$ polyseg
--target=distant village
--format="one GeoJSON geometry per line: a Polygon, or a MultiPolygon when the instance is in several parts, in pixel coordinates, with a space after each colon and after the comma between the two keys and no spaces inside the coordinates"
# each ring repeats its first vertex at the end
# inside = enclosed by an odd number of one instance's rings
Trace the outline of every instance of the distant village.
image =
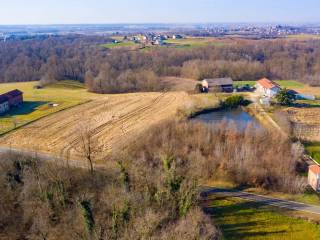
{"type": "MultiPolygon", "coordinates": [[[[181,39],[185,38],[183,36],[179,34],[171,35],[162,34],[150,33],[145,33],[147,34],[143,34],[132,36],[125,36],[123,37],[123,41],[131,41],[135,43],[138,43],[148,45],[166,45],[165,40],[172,39],[181,39]]],[[[113,43],[118,43],[121,41],[117,40],[113,40],[113,43]]]]}
{"type": "Polygon", "coordinates": [[[142,39],[136,38],[136,41],[148,41],[148,43],[161,44],[170,35],[178,36],[184,35],[202,37],[221,37],[233,35],[244,38],[279,38],[291,35],[307,34],[320,35],[320,26],[315,24],[305,25],[292,25],[270,24],[204,24],[186,25],[182,24],[178,25],[164,24],[148,25],[148,27],[141,25],[134,26],[125,24],[116,26],[104,25],[83,25],[51,26],[43,26],[40,30],[32,26],[20,26],[10,27],[10,32],[8,26],[0,26],[0,42],[3,42],[20,39],[37,38],[44,38],[52,36],[56,36],[70,34],[80,34],[101,36],[120,35],[128,34],[129,35],[134,35],[141,34],[148,39],[142,39]],[[162,35],[152,34],[147,32],[160,32],[165,33],[162,35]]]}

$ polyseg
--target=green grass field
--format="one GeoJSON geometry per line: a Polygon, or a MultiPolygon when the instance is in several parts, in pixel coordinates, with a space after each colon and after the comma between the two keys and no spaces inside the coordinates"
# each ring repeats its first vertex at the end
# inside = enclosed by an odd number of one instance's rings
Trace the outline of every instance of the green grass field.
{"type": "MultiPolygon", "coordinates": [[[[286,88],[303,88],[305,86],[304,84],[294,80],[277,80],[279,81],[274,81],[277,82],[281,87],[286,88]]],[[[253,86],[256,84],[256,81],[235,81],[234,84],[236,86],[248,85],[253,86]]]]}
{"type": "Polygon", "coordinates": [[[320,164],[320,142],[314,142],[312,143],[306,143],[304,144],[305,146],[306,151],[308,155],[309,155],[320,164]]]}
{"type": "Polygon", "coordinates": [[[138,45],[138,44],[135,43],[131,41],[125,41],[127,42],[112,43],[104,44],[100,45],[105,48],[111,49],[123,47],[130,47],[138,45]]]}
{"type": "Polygon", "coordinates": [[[295,35],[290,35],[286,38],[293,39],[320,39],[320,35],[310,34],[297,34],[295,35]]]}
{"type": "Polygon", "coordinates": [[[10,83],[0,84],[0,94],[16,89],[21,90],[24,94],[24,102],[22,106],[12,109],[6,114],[0,116],[0,134],[5,133],[15,128],[19,127],[56,112],[81,104],[89,101],[100,95],[87,92],[83,85],[83,84],[73,81],[62,81],[58,83],[43,89],[33,89],[37,82],[10,83]],[[54,107],[49,106],[49,104],[58,104],[58,106],[54,107]]]}
{"type": "Polygon", "coordinates": [[[320,226],[311,222],[286,215],[283,210],[265,206],[258,203],[248,202],[238,199],[231,199],[217,198],[213,200],[210,211],[213,215],[214,223],[217,224],[223,233],[225,240],[279,240],[277,239],[286,240],[316,239],[320,239],[320,226]]]}
{"type": "Polygon", "coordinates": [[[221,41],[216,40],[213,38],[186,38],[182,39],[169,39],[164,42],[175,47],[176,48],[191,48],[209,46],[222,46],[226,45],[226,43],[221,41]]]}

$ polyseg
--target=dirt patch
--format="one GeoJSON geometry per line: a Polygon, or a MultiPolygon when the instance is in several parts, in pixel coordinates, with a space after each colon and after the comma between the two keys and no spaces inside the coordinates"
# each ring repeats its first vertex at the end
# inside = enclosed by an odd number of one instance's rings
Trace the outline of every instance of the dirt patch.
{"type": "Polygon", "coordinates": [[[58,155],[64,157],[70,156],[75,160],[77,157],[73,149],[79,142],[78,126],[82,119],[88,118],[93,126],[94,138],[97,138],[104,154],[107,155],[125,148],[131,141],[138,140],[139,134],[153,125],[159,122],[175,115],[178,108],[183,107],[189,100],[188,94],[181,92],[174,92],[170,93],[140,93],[104,96],[98,99],[80,106],[52,115],[20,129],[10,134],[0,138],[0,145],[9,146],[20,149],[36,151],[58,155]]]}

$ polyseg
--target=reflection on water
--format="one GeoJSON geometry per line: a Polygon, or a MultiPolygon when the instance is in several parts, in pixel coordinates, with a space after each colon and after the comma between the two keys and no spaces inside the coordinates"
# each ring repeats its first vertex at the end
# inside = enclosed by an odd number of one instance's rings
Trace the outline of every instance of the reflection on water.
{"type": "Polygon", "coordinates": [[[259,122],[256,119],[240,108],[237,109],[229,110],[219,110],[201,114],[192,119],[194,120],[193,121],[203,122],[211,124],[221,124],[222,122],[226,122],[232,124],[230,125],[235,125],[238,130],[244,131],[247,127],[249,125],[253,126],[255,128],[260,128],[261,126],[259,122]]]}

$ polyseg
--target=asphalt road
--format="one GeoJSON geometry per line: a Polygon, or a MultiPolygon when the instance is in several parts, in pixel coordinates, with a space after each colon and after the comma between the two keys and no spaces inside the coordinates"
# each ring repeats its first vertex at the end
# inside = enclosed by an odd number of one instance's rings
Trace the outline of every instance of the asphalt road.
{"type": "Polygon", "coordinates": [[[278,207],[291,210],[295,210],[305,212],[316,214],[320,214],[320,206],[311,205],[307,204],[301,203],[285,200],[274,198],[264,196],[250,193],[246,192],[239,191],[227,189],[217,188],[208,188],[203,190],[202,194],[210,195],[213,194],[217,194],[222,195],[228,197],[234,197],[243,199],[248,201],[260,203],[264,205],[266,205],[278,207]]]}

